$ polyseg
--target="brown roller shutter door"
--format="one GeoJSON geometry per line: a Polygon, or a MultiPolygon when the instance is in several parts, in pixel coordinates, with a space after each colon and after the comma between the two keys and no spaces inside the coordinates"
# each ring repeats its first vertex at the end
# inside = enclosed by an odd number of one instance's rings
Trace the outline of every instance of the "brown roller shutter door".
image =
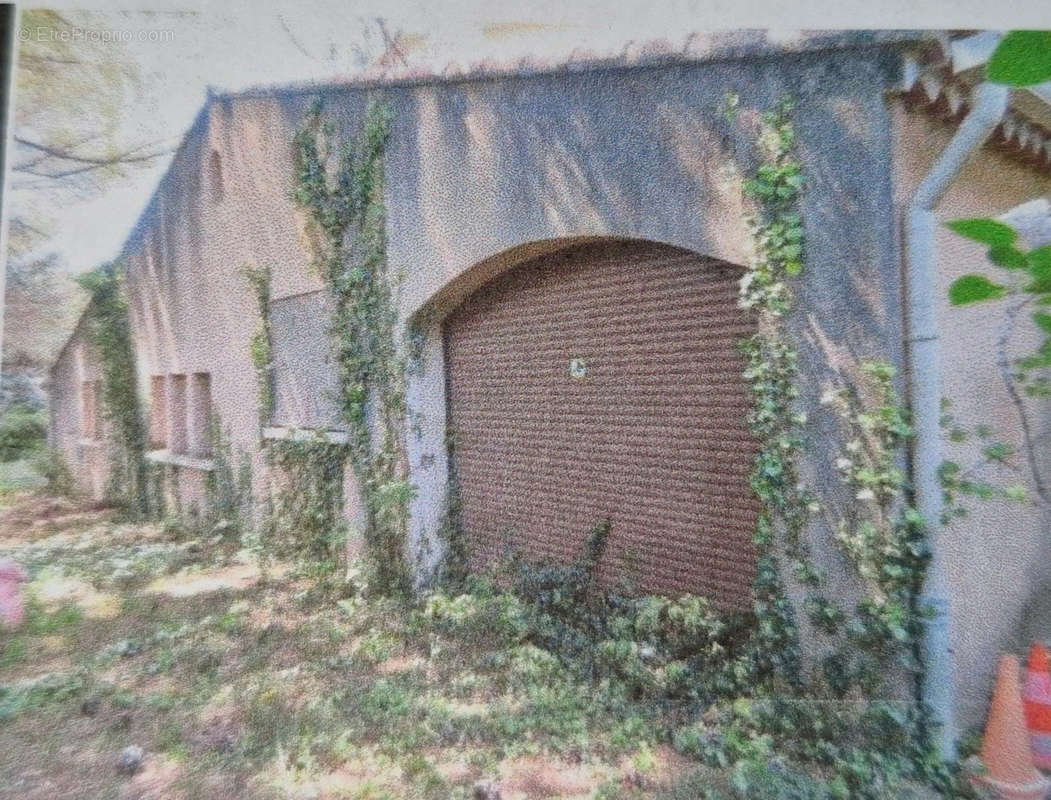
{"type": "Polygon", "coordinates": [[[606,587],[625,579],[640,592],[676,595],[687,592],[709,596],[724,608],[744,608],[750,604],[756,557],[752,540],[759,508],[748,482],[756,447],[745,421],[751,402],[737,343],[756,329],[753,317],[737,307],[738,267],[669,247],[631,243],[571,247],[516,268],[480,288],[445,320],[449,426],[452,433],[452,465],[459,483],[463,525],[475,569],[506,553],[508,544],[527,557],[568,563],[580,555],[589,530],[603,518],[611,521],[610,538],[597,572],[606,587]]]}

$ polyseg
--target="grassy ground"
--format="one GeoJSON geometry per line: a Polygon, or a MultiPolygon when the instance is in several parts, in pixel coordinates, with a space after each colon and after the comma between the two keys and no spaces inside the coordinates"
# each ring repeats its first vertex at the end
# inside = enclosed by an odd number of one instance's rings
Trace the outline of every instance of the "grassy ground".
{"type": "Polygon", "coordinates": [[[14,556],[31,571],[29,618],[20,630],[0,634],[0,797],[27,800],[65,798],[469,798],[488,782],[509,798],[695,798],[724,779],[672,750],[658,733],[682,724],[673,709],[625,695],[621,687],[574,678],[549,652],[515,638],[514,608],[498,614],[444,597],[409,610],[381,600],[331,601],[277,565],[262,575],[251,557],[220,537],[202,540],[156,525],[120,525],[109,512],[79,508],[68,502],[9,491],[0,523],[0,555],[14,556]],[[128,777],[115,768],[121,751],[132,744],[146,751],[142,769],[128,777]]]}
{"type": "Polygon", "coordinates": [[[45,481],[33,467],[33,459],[30,457],[8,462],[0,462],[0,493],[10,493],[18,490],[35,489],[42,487],[45,481]]]}

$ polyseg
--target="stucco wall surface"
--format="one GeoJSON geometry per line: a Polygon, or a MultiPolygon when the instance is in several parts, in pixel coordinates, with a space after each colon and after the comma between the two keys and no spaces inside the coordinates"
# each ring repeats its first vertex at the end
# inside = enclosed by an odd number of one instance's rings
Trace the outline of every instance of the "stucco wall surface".
{"type": "MultiPolygon", "coordinates": [[[[1046,595],[1051,575],[1051,530],[1047,513],[1032,503],[965,500],[969,515],[952,523],[940,534],[950,562],[952,627],[960,723],[975,726],[984,720],[1000,651],[1029,646],[1021,629],[1037,621],[1047,635],[1051,622],[1028,619],[1038,595],[1046,595]]],[[[939,229],[936,242],[939,283],[943,396],[951,402],[951,412],[964,427],[988,425],[992,438],[1020,449],[1023,445],[1020,418],[1002,381],[997,343],[1009,302],[953,307],[948,303],[948,288],[955,279],[967,273],[983,273],[995,279],[999,270],[988,262],[984,247],[958,236],[944,226],[939,229]]],[[[985,147],[967,163],[936,210],[938,220],[998,216],[1018,204],[1051,191],[1051,180],[985,147]]],[[[899,216],[913,193],[949,140],[954,129],[923,114],[908,113],[898,105],[893,109],[895,124],[895,203],[899,216]]],[[[1005,485],[1022,483],[1032,491],[1032,479],[1021,456],[1010,459],[1011,469],[981,469],[972,478],[1005,485]]],[[[1051,433],[1051,407],[1046,400],[1027,402],[1036,442],[1043,441],[1042,457],[1045,475],[1050,465],[1047,438],[1051,433]]],[[[968,469],[980,460],[980,442],[973,437],[969,443],[954,444],[946,437],[945,457],[968,469]]],[[[1014,358],[1031,351],[1039,340],[1025,331],[1036,332],[1026,315],[1007,351],[1014,358]]]]}
{"type": "MultiPolygon", "coordinates": [[[[213,407],[236,448],[253,454],[257,491],[262,491],[265,463],[259,448],[258,392],[248,346],[260,320],[243,267],[269,267],[276,315],[323,288],[306,248],[304,216],[292,203],[292,139],[314,97],[321,95],[340,142],[356,137],[369,99],[388,103],[393,113],[387,160],[388,263],[402,277],[397,310],[415,344],[409,386],[409,458],[417,494],[413,504],[413,546],[426,572],[441,552],[436,536],[446,501],[445,394],[440,320],[474,288],[531,256],[581,240],[605,237],[653,240],[743,265],[750,249],[739,180],[757,164],[756,118],[786,94],[797,98],[798,150],[809,181],[803,207],[808,246],[794,330],[802,355],[803,406],[808,413],[806,478],[820,490],[826,505],[812,532],[817,559],[832,574],[833,593],[850,598],[854,582],[829,540],[845,500],[834,468],[836,422],[816,400],[833,381],[852,379],[859,361],[876,357],[901,366],[900,269],[893,217],[891,124],[884,96],[898,69],[895,51],[876,47],[744,60],[392,86],[379,90],[336,88],[215,98],[201,113],[125,249],[143,398],[154,375],[210,373],[213,407]],[[725,114],[727,93],[738,96],[736,116],[725,114]]],[[[277,385],[294,385],[301,402],[279,394],[280,422],[305,428],[331,413],[320,400],[332,378],[314,362],[329,321],[302,308],[289,323],[277,385]]]]}
{"type": "Polygon", "coordinates": [[[70,470],[77,489],[93,500],[102,500],[105,491],[108,472],[108,453],[105,442],[108,429],[101,413],[95,414],[96,426],[93,437],[86,434],[84,426],[83,387],[85,382],[96,382],[100,379],[99,363],[87,329],[86,320],[82,319],[61,351],[50,373],[49,409],[50,419],[48,443],[61,457],[70,470]]]}

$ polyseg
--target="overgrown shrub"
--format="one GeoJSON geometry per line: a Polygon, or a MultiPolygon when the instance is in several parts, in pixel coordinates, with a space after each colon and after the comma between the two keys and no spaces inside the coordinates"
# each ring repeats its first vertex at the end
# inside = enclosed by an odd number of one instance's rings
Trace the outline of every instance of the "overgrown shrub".
{"type": "Polygon", "coordinates": [[[0,462],[9,462],[30,456],[40,450],[44,443],[46,435],[47,415],[43,409],[35,409],[23,404],[16,404],[7,408],[0,417],[0,462]]]}
{"type": "Polygon", "coordinates": [[[75,492],[75,486],[72,472],[62,455],[57,451],[51,448],[44,448],[36,452],[32,463],[33,469],[45,480],[45,489],[47,493],[56,496],[72,496],[75,492]]]}
{"type": "Polygon", "coordinates": [[[329,443],[322,434],[310,440],[287,439],[269,442],[267,452],[268,463],[280,476],[276,488],[267,499],[260,539],[264,558],[290,559],[302,571],[318,578],[331,577],[346,565],[346,522],[343,516],[343,491],[344,465],[347,455],[345,446],[329,443]]]}

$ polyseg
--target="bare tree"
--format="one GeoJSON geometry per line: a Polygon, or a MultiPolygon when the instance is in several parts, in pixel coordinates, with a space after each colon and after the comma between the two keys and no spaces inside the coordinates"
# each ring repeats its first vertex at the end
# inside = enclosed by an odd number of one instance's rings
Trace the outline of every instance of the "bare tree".
{"type": "Polygon", "coordinates": [[[3,353],[6,365],[42,361],[50,357],[49,349],[64,336],[70,321],[69,307],[77,308],[78,291],[55,253],[46,247],[52,232],[48,209],[95,196],[133,170],[149,166],[172,150],[157,141],[128,141],[122,116],[141,88],[138,71],[121,43],[77,34],[103,25],[101,19],[80,11],[23,10],[20,21],[21,36],[15,77],[14,144],[11,155],[11,187],[5,301],[8,334],[3,353]]]}

